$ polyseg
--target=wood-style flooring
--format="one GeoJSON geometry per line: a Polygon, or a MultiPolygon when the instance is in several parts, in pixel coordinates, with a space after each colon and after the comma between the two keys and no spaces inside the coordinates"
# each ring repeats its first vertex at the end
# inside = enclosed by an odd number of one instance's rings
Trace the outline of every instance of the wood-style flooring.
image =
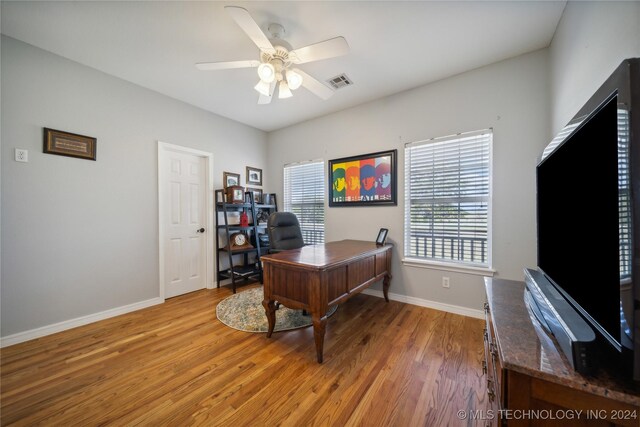
{"type": "Polygon", "coordinates": [[[317,364],[312,328],[276,333],[268,340],[264,334],[246,333],[229,328],[216,319],[215,306],[232,292],[224,288],[199,291],[168,300],[163,304],[2,349],[0,353],[0,425],[21,425],[92,426],[97,425],[318,426],[422,426],[468,425],[457,417],[457,410],[485,410],[487,403],[481,364],[483,353],[482,331],[484,326],[480,320],[364,295],[357,295],[342,305],[328,321],[324,349],[324,364],[317,364]]]}

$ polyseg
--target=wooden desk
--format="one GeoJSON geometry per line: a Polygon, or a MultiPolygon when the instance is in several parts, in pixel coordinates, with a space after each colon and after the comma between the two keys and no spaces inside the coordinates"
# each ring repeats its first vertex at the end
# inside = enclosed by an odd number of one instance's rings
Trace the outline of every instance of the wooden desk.
{"type": "Polygon", "coordinates": [[[263,268],[264,298],[263,305],[265,309],[269,325],[267,337],[271,337],[275,323],[276,301],[292,309],[303,309],[309,312],[312,318],[318,364],[323,362],[323,347],[328,307],[345,301],[355,294],[360,292],[379,280],[383,278],[383,290],[385,299],[388,303],[388,289],[390,284],[391,254],[392,245],[378,246],[373,242],[350,240],[308,246],[298,249],[262,256],[263,268]]]}

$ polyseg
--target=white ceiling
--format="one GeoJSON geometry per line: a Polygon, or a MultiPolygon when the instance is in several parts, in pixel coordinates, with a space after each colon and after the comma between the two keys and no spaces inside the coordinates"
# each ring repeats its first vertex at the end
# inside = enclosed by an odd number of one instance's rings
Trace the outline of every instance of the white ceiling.
{"type": "Polygon", "coordinates": [[[59,55],[215,113],[266,131],[274,130],[425,84],[482,66],[549,46],[565,5],[565,1],[439,2],[358,1],[220,2],[168,2],[154,1],[132,2],[10,2],[2,1],[1,33],[59,55]],[[220,71],[199,71],[193,66],[197,62],[258,59],[258,49],[224,10],[225,4],[245,7],[265,33],[269,23],[280,23],[286,28],[285,38],[294,49],[338,36],[345,37],[352,51],[346,56],[300,65],[301,69],[321,81],[345,72],[355,84],[337,91],[330,100],[322,101],[302,87],[290,99],[276,99],[269,105],[256,105],[258,94],[253,88],[258,79],[255,69],[236,69],[220,71]]]}

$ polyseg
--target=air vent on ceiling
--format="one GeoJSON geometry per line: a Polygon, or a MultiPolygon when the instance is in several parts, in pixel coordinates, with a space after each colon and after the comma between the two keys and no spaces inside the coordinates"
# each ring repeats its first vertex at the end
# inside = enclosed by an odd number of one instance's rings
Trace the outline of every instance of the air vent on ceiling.
{"type": "Polygon", "coordinates": [[[353,82],[344,73],[329,79],[326,81],[335,89],[339,89],[353,84],[353,82]]]}

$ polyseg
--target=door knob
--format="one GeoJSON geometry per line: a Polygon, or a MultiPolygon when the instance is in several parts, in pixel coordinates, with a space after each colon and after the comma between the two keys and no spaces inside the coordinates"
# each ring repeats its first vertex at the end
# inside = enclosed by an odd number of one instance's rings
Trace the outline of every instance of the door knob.
{"type": "Polygon", "coordinates": [[[203,233],[205,232],[205,228],[201,228],[195,231],[198,233],[203,233]]]}

